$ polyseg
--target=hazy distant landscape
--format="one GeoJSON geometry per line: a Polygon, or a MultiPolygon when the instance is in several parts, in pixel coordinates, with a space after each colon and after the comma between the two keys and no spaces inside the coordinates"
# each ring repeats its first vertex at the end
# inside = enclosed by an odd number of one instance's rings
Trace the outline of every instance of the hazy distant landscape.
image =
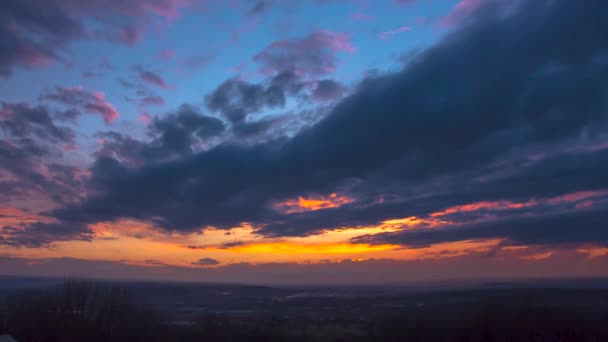
{"type": "Polygon", "coordinates": [[[3,278],[0,288],[3,308],[0,333],[9,334],[21,341],[145,340],[156,341],[269,341],[487,341],[524,341],[557,340],[604,341],[608,336],[608,279],[524,281],[429,286],[398,286],[276,287],[229,284],[216,284],[125,282],[104,282],[68,279],[3,278]]]}

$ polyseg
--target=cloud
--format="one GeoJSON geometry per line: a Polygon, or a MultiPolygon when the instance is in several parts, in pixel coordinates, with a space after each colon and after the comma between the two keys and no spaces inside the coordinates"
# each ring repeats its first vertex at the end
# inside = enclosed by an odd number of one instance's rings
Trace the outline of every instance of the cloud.
{"type": "Polygon", "coordinates": [[[33,248],[45,246],[48,246],[54,242],[61,241],[70,241],[79,240],[90,241],[93,237],[93,233],[86,225],[75,224],[37,222],[25,226],[5,226],[0,228],[0,245],[4,244],[15,247],[29,247],[33,248]]]}
{"type": "Polygon", "coordinates": [[[242,123],[245,121],[248,115],[256,112],[266,107],[272,108],[281,107],[285,105],[287,95],[295,95],[303,88],[302,83],[294,73],[290,71],[284,71],[273,76],[267,84],[254,84],[246,82],[236,78],[229,79],[220,84],[213,92],[206,96],[205,100],[208,108],[213,111],[221,113],[223,117],[233,124],[242,123]]]}
{"type": "Polygon", "coordinates": [[[58,52],[68,41],[83,34],[82,24],[67,14],[53,1],[46,4],[44,12],[39,10],[39,3],[31,0],[5,0],[0,5],[0,75],[6,76],[10,74],[13,68],[18,65],[30,67],[46,64],[60,58],[58,52]]]}
{"type": "Polygon", "coordinates": [[[327,79],[318,81],[316,87],[314,90],[312,95],[315,100],[322,101],[329,101],[336,100],[342,97],[345,91],[341,84],[333,80],[327,79]]]}
{"type": "Polygon", "coordinates": [[[124,43],[128,45],[129,46],[134,46],[142,37],[142,33],[132,26],[126,26],[119,30],[118,37],[117,37],[119,41],[124,43]]]}
{"type": "Polygon", "coordinates": [[[138,78],[142,81],[151,85],[166,89],[172,88],[172,86],[167,83],[160,75],[154,72],[147,70],[141,65],[135,65],[134,69],[138,75],[138,78]]]}
{"type": "Polygon", "coordinates": [[[165,101],[163,97],[155,95],[150,95],[144,97],[139,100],[141,105],[148,106],[155,106],[164,105],[165,101]]]}
{"type": "MultiPolygon", "coordinates": [[[[96,191],[84,201],[49,213],[62,222],[92,223],[127,218],[145,220],[171,231],[189,232],[211,227],[228,229],[247,222],[263,236],[304,236],[336,228],[368,226],[409,216],[425,217],[448,208],[481,201],[503,201],[524,202],[586,191],[607,189],[608,151],[601,148],[590,150],[572,149],[581,145],[603,146],[608,124],[608,103],[604,97],[608,89],[608,63],[597,56],[605,56],[608,28],[602,25],[601,14],[608,10],[608,2],[526,1],[506,15],[501,2],[491,2],[471,14],[475,19],[446,36],[440,42],[415,56],[402,71],[366,79],[315,125],[292,136],[251,144],[229,141],[203,149],[191,149],[193,132],[182,125],[178,135],[159,133],[156,141],[174,154],[160,163],[151,157],[132,167],[118,158],[100,157],[91,169],[96,191]],[[287,213],[275,209],[271,204],[295,198],[325,196],[336,193],[354,200],[341,206],[312,211],[287,213]],[[565,37],[561,31],[564,26],[572,31],[565,37]]],[[[234,83],[210,106],[225,115],[224,110],[241,109],[246,114],[233,117],[232,122],[242,122],[249,112],[268,104],[267,87],[234,83]]],[[[575,241],[604,242],[603,235],[588,228],[575,241]]],[[[541,215],[554,214],[555,205],[520,209],[541,215]]],[[[470,216],[449,218],[462,224],[479,220],[478,213],[461,213],[470,216]]],[[[585,210],[599,210],[607,204],[598,200],[585,210]]],[[[492,215],[514,214],[509,210],[492,215]]]]}
{"type": "MultiPolygon", "coordinates": [[[[143,142],[116,132],[106,132],[98,134],[103,143],[102,148],[96,152],[96,156],[117,158],[127,165],[133,166],[149,162],[155,162],[172,159],[181,156],[190,155],[201,149],[206,142],[224,132],[225,128],[224,123],[217,118],[201,114],[195,107],[188,105],[182,105],[177,111],[162,118],[147,116],[143,116],[141,120],[148,125],[148,131],[151,141],[143,142]]],[[[106,165],[110,167],[118,166],[109,160],[95,165],[102,170],[106,165]]]]}
{"type": "Polygon", "coordinates": [[[392,38],[392,36],[405,32],[411,31],[413,27],[407,26],[403,26],[396,29],[382,32],[378,35],[379,39],[385,40],[388,39],[392,38]]]}
{"type": "Polygon", "coordinates": [[[442,20],[443,24],[447,26],[452,26],[457,24],[467,17],[473,13],[480,7],[484,4],[484,0],[460,0],[454,7],[449,14],[445,16],[442,20]]]}
{"type": "Polygon", "coordinates": [[[47,141],[59,143],[69,143],[73,142],[74,134],[70,129],[64,127],[56,126],[52,119],[51,115],[45,107],[32,107],[27,104],[21,103],[2,103],[0,114],[0,128],[10,136],[19,139],[26,139],[36,137],[47,141]]]}
{"type": "Polygon", "coordinates": [[[60,158],[66,148],[75,146],[75,134],[70,128],[56,125],[52,118],[52,114],[46,107],[40,106],[34,107],[21,103],[3,103],[0,112],[0,176],[0,203],[6,203],[11,201],[28,199],[37,195],[41,202],[50,201],[61,204],[80,199],[81,195],[82,179],[78,176],[79,168],[67,166],[49,160],[56,158],[60,158]]]}
{"type": "Polygon", "coordinates": [[[42,95],[40,99],[54,101],[62,104],[71,109],[70,114],[73,117],[81,112],[91,112],[100,115],[106,124],[110,124],[120,116],[120,114],[113,105],[105,100],[105,95],[100,92],[89,92],[81,87],[56,87],[56,88],[42,95]]]}
{"type": "Polygon", "coordinates": [[[271,75],[286,70],[293,70],[296,74],[314,77],[331,73],[337,68],[338,61],[337,52],[355,53],[355,49],[350,40],[349,36],[343,33],[338,33],[327,31],[318,31],[312,33],[305,37],[297,39],[275,41],[269,45],[254,57],[254,61],[260,65],[260,72],[271,75]]]}
{"type": "Polygon", "coordinates": [[[194,2],[187,0],[134,0],[130,1],[114,0],[107,1],[99,0],[86,1],[70,0],[52,0],[44,2],[44,10],[40,10],[40,3],[36,0],[4,0],[0,4],[0,75],[9,76],[15,66],[35,67],[66,59],[65,51],[71,42],[81,39],[107,39],[131,45],[135,44],[141,37],[143,28],[155,17],[162,17],[169,21],[175,19],[183,8],[193,5],[194,2]],[[106,20],[110,17],[122,20],[106,20]]]}
{"type": "Polygon", "coordinates": [[[510,217],[502,217],[498,220],[489,220],[476,223],[463,224],[431,229],[425,229],[403,232],[361,237],[352,240],[359,243],[398,244],[414,248],[427,246],[440,243],[469,240],[505,239],[504,245],[575,245],[585,243],[608,244],[608,215],[605,207],[589,209],[585,208],[556,213],[528,215],[517,215],[510,217]]]}
{"type": "Polygon", "coordinates": [[[203,258],[191,263],[193,264],[191,265],[202,266],[211,266],[220,264],[220,262],[214,259],[210,258],[203,258]]]}
{"type": "Polygon", "coordinates": [[[270,4],[266,1],[256,1],[255,3],[247,13],[250,15],[259,15],[269,10],[270,6],[270,4]]]}
{"type": "Polygon", "coordinates": [[[147,125],[147,124],[151,123],[153,118],[152,117],[151,115],[147,113],[143,113],[138,116],[138,121],[139,121],[147,125]]]}

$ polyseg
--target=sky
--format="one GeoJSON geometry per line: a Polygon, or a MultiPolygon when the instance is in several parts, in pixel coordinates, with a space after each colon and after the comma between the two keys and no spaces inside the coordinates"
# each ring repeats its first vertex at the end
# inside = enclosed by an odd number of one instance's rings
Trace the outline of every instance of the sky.
{"type": "Polygon", "coordinates": [[[604,24],[608,1],[533,0],[5,0],[0,3],[0,275],[80,276],[100,278],[286,284],[377,284],[482,279],[608,277],[608,26],[604,24]]]}

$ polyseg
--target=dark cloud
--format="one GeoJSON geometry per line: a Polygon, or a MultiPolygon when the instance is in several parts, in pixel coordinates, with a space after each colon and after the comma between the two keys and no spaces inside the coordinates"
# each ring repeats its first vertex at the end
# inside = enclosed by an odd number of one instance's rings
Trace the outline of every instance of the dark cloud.
{"type": "Polygon", "coordinates": [[[410,247],[423,247],[439,243],[471,240],[506,239],[505,245],[547,245],[551,244],[564,245],[575,245],[583,243],[595,243],[603,245],[608,244],[608,211],[604,207],[599,209],[579,209],[571,211],[540,215],[536,213],[511,217],[502,217],[496,220],[488,220],[476,223],[449,226],[438,228],[414,230],[375,236],[366,236],[357,238],[352,241],[363,243],[387,243],[404,245],[410,247]]]}
{"type": "Polygon", "coordinates": [[[30,198],[32,194],[37,194],[54,202],[64,204],[79,199],[82,183],[77,174],[79,170],[74,167],[62,165],[48,160],[61,157],[64,150],[75,146],[75,136],[73,131],[67,127],[59,126],[54,123],[50,112],[46,107],[40,106],[34,107],[24,104],[11,104],[3,103],[0,112],[0,173],[4,176],[0,181],[0,203],[5,203],[15,199],[25,199],[30,198]]]}
{"type": "Polygon", "coordinates": [[[214,259],[210,258],[203,258],[191,263],[194,265],[201,266],[211,266],[220,264],[220,262],[214,259]]]}
{"type": "MultiPolygon", "coordinates": [[[[395,180],[386,180],[384,174],[381,179],[373,179],[352,188],[351,193],[357,198],[357,202],[337,208],[294,214],[290,215],[288,221],[281,221],[265,225],[259,232],[265,235],[274,236],[285,234],[292,235],[304,235],[314,232],[319,232],[327,228],[346,226],[354,227],[376,225],[387,219],[395,219],[413,216],[428,218],[432,214],[450,207],[480,202],[507,200],[517,203],[537,202],[533,207],[514,210],[464,212],[446,216],[441,219],[463,223],[469,223],[477,219],[490,217],[499,220],[503,215],[516,213],[528,214],[532,211],[538,214],[554,213],[554,210],[571,210],[582,201],[573,201],[560,205],[548,206],[546,202],[550,199],[562,195],[608,188],[608,177],[602,176],[608,168],[608,149],[594,152],[582,153],[562,153],[534,162],[506,162],[491,167],[459,174],[454,176],[435,178],[412,185],[395,180]]],[[[606,205],[606,201],[601,201],[594,204],[600,208],[606,205]]]]}
{"type": "Polygon", "coordinates": [[[210,139],[222,134],[225,129],[224,123],[218,118],[201,114],[195,107],[188,105],[183,105],[175,112],[161,118],[156,117],[148,124],[148,134],[152,140],[148,142],[143,142],[117,132],[103,132],[98,134],[103,143],[102,148],[95,154],[99,157],[105,157],[114,158],[122,161],[122,163],[131,167],[138,166],[150,162],[157,162],[190,155],[199,150],[210,139]]]}
{"type": "Polygon", "coordinates": [[[184,105],[175,113],[163,118],[156,118],[151,124],[150,129],[157,134],[162,142],[163,146],[178,150],[186,149],[192,146],[195,139],[204,140],[216,136],[223,132],[225,128],[221,120],[214,117],[203,115],[198,112],[196,108],[188,105],[184,105]]]}
{"type": "Polygon", "coordinates": [[[254,84],[246,82],[236,78],[229,79],[220,84],[213,92],[206,96],[206,103],[210,110],[221,113],[226,119],[232,123],[243,123],[248,115],[256,112],[266,107],[272,108],[281,107],[285,105],[287,95],[295,95],[302,90],[303,86],[301,82],[293,72],[289,71],[283,71],[272,77],[267,84],[254,84]]]}
{"type": "Polygon", "coordinates": [[[26,226],[14,227],[7,226],[0,228],[0,232],[3,237],[0,241],[0,245],[3,244],[15,247],[34,247],[48,246],[57,241],[70,241],[79,240],[90,241],[93,237],[93,233],[86,225],[61,223],[51,223],[36,222],[26,226]]]}
{"type": "Polygon", "coordinates": [[[272,127],[284,120],[280,118],[270,118],[252,122],[241,122],[233,124],[232,129],[233,133],[235,133],[237,137],[242,138],[253,137],[257,137],[265,133],[270,131],[272,127]]]}
{"type": "Polygon", "coordinates": [[[0,75],[6,76],[10,74],[13,67],[17,65],[30,67],[46,63],[60,58],[58,50],[65,46],[68,41],[75,37],[82,35],[83,31],[82,25],[68,14],[53,1],[45,2],[44,10],[40,10],[40,3],[32,0],[5,0],[0,5],[0,75]]]}
{"type": "Polygon", "coordinates": [[[32,107],[26,104],[20,103],[14,104],[2,103],[0,114],[0,129],[10,136],[19,139],[35,137],[57,143],[72,143],[74,136],[73,132],[67,128],[55,125],[48,110],[43,107],[32,107]]]}
{"type": "MultiPolygon", "coordinates": [[[[162,162],[146,162],[133,169],[112,158],[99,158],[92,169],[97,191],[84,202],[52,212],[54,217],[67,222],[93,222],[114,220],[123,217],[147,220],[169,230],[191,231],[210,226],[227,229],[248,221],[266,236],[305,235],[327,228],[359,226],[412,215],[423,216],[451,206],[484,200],[525,200],[607,188],[608,155],[603,149],[566,153],[563,149],[598,141],[607,132],[608,106],[608,64],[606,60],[608,33],[602,14],[608,10],[608,3],[601,1],[580,2],[539,0],[523,2],[506,13],[501,1],[489,1],[458,29],[427,50],[420,53],[400,72],[366,79],[348,96],[337,104],[325,118],[291,138],[282,138],[253,145],[225,143],[199,152],[179,153],[175,158],[162,162]],[[301,213],[286,214],[273,209],[272,203],[294,197],[339,192],[353,197],[354,201],[341,207],[301,213]],[[545,156],[531,157],[539,151],[547,152],[545,156]]],[[[268,105],[267,88],[234,80],[207,98],[209,107],[220,112],[234,123],[244,122],[248,113],[268,105]],[[244,111],[238,115],[229,112],[234,109],[244,111]]],[[[188,145],[179,137],[160,134],[158,139],[177,150],[188,145]]],[[[284,70],[282,54],[260,60],[275,70],[284,70]]],[[[279,43],[281,53],[297,51],[307,44],[279,43]]],[[[600,237],[587,228],[587,241],[600,237]]],[[[327,64],[314,57],[313,69],[327,64]]],[[[301,56],[285,53],[298,64],[301,56]]]]}

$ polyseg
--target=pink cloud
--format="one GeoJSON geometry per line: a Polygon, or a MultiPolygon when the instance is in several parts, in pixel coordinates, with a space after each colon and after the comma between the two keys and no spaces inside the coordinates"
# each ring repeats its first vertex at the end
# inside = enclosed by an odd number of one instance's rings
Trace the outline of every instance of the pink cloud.
{"type": "Polygon", "coordinates": [[[22,64],[28,67],[34,67],[47,66],[53,62],[53,56],[40,50],[38,50],[32,47],[25,47],[25,46],[18,50],[17,51],[17,57],[22,64]]]}
{"type": "Polygon", "coordinates": [[[106,124],[112,123],[120,115],[113,105],[110,103],[105,101],[105,97],[104,93],[98,92],[94,92],[92,95],[95,100],[84,107],[103,116],[103,119],[106,124]]]}
{"type": "Polygon", "coordinates": [[[453,26],[459,22],[465,17],[469,15],[479,8],[482,4],[484,0],[460,0],[454,7],[449,14],[442,19],[443,25],[448,26],[453,26]]]}
{"type": "Polygon", "coordinates": [[[147,113],[144,113],[138,116],[138,121],[142,122],[143,124],[147,125],[152,121],[152,117],[151,115],[147,113]]]}
{"type": "Polygon", "coordinates": [[[390,38],[394,35],[413,30],[412,29],[412,27],[408,26],[403,26],[396,29],[383,32],[382,32],[378,35],[379,39],[385,40],[390,38]]]}

